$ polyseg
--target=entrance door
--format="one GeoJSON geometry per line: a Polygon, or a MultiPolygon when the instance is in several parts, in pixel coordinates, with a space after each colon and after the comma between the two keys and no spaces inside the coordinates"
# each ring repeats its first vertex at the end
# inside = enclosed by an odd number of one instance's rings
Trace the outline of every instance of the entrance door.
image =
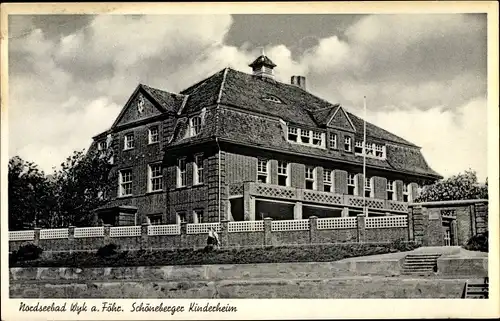
{"type": "Polygon", "coordinates": [[[452,246],[453,241],[451,227],[451,221],[447,220],[443,220],[443,225],[444,241],[444,245],[447,246],[452,246]]]}

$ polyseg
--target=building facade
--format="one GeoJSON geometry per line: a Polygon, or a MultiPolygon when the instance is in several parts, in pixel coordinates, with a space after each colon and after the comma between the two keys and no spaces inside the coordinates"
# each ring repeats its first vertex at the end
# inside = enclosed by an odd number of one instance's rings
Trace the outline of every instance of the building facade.
{"type": "Polygon", "coordinates": [[[250,65],[252,74],[226,68],[176,94],[142,85],[138,86],[109,130],[95,137],[91,149],[111,152],[114,166],[111,175],[116,187],[109,203],[97,212],[103,222],[115,225],[129,225],[145,223],[160,224],[255,220],[271,217],[276,220],[305,219],[311,216],[324,217],[356,216],[361,213],[364,205],[368,208],[368,216],[408,213],[408,203],[416,198],[420,186],[432,183],[442,177],[429,167],[419,147],[371,123],[366,122],[366,147],[363,151],[363,120],[349,112],[342,105],[330,103],[308,92],[304,76],[292,76],[290,85],[275,80],[274,70],[277,66],[263,54],[250,65]],[[366,179],[363,175],[363,152],[366,152],[366,179]]]}

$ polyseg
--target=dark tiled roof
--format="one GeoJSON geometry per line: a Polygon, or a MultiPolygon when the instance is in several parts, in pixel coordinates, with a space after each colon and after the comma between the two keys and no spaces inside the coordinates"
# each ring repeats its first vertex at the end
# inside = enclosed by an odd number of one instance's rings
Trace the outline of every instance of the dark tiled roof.
{"type": "MultiPolygon", "coordinates": [[[[324,126],[339,105],[330,103],[316,96],[297,86],[283,83],[237,71],[230,68],[226,68],[180,93],[190,96],[182,113],[190,113],[198,111],[205,107],[215,104],[220,94],[220,103],[259,113],[278,117],[287,122],[312,127],[324,126]],[[269,96],[277,97],[282,103],[273,102],[262,99],[269,96]]],[[[382,140],[386,140],[408,145],[415,146],[414,144],[377,126],[367,122],[367,136],[382,140]]],[[[356,133],[363,133],[363,120],[353,114],[346,111],[356,129],[356,133]]]]}
{"type": "Polygon", "coordinates": [[[180,108],[186,95],[172,93],[168,92],[141,84],[142,89],[152,96],[167,112],[171,112],[176,113],[180,108]]]}
{"type": "Polygon", "coordinates": [[[272,67],[276,67],[276,63],[275,65],[267,56],[263,55],[260,56],[250,64],[248,65],[251,67],[258,66],[260,65],[272,67]]]}
{"type": "MultiPolygon", "coordinates": [[[[266,147],[274,150],[288,152],[304,154],[332,159],[334,161],[339,161],[362,165],[363,161],[362,157],[356,156],[351,153],[345,153],[344,152],[305,146],[288,142],[285,137],[282,125],[278,122],[269,118],[256,116],[233,110],[220,109],[220,129],[219,138],[250,145],[266,147]]],[[[418,174],[438,176],[439,175],[428,166],[423,157],[419,149],[414,147],[397,147],[389,144],[387,152],[389,158],[385,160],[370,158],[366,158],[366,165],[371,166],[394,170],[410,172],[418,174]]]]}

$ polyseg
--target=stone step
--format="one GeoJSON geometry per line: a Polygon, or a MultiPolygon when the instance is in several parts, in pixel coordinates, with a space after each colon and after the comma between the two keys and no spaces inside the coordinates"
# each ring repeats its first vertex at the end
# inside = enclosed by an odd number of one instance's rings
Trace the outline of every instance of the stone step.
{"type": "Polygon", "coordinates": [[[432,266],[436,265],[436,262],[430,261],[406,261],[405,260],[404,265],[432,265],[432,266]]]}

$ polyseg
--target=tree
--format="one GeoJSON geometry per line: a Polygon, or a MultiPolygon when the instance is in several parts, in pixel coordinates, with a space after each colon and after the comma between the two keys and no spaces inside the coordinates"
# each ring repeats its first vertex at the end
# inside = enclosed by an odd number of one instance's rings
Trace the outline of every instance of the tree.
{"type": "Polygon", "coordinates": [[[9,159],[8,174],[8,205],[9,211],[8,218],[8,224],[9,230],[17,230],[44,225],[45,220],[50,216],[52,199],[51,187],[43,172],[32,162],[28,162],[17,156],[9,159]]]}
{"type": "Polygon", "coordinates": [[[111,183],[109,175],[111,168],[110,159],[111,155],[107,154],[103,154],[97,151],[89,153],[82,151],[76,151],[61,164],[61,169],[54,173],[54,180],[52,183],[54,195],[56,214],[52,219],[52,225],[66,226],[70,225],[79,226],[90,226],[95,224],[95,218],[94,211],[108,201],[108,197],[111,187],[111,183]]]}
{"type": "Polygon", "coordinates": [[[420,195],[416,200],[416,202],[440,201],[474,199],[488,199],[488,183],[482,184],[478,183],[476,172],[470,169],[458,174],[437,182],[431,185],[424,186],[420,195]]]}

